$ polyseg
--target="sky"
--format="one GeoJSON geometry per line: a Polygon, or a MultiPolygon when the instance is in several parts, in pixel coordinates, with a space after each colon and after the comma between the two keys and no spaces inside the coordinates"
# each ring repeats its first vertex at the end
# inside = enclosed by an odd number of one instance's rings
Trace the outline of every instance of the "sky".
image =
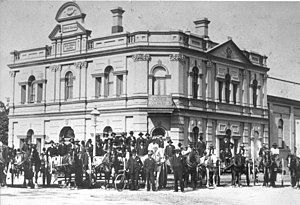
{"type": "MultiPolygon", "coordinates": [[[[206,16],[211,22],[209,26],[209,36],[212,41],[219,43],[225,42],[230,36],[239,48],[257,52],[268,57],[267,64],[270,69],[268,76],[279,78],[300,83],[300,2],[248,2],[240,1],[228,2],[202,1],[151,1],[76,1],[82,11],[86,14],[85,27],[92,31],[92,39],[111,34],[112,16],[110,10],[115,7],[120,6],[126,11],[123,15],[123,24],[124,30],[130,32],[140,30],[181,30],[194,32],[194,20],[206,16]]],[[[7,64],[11,63],[10,51],[36,48],[51,44],[49,35],[57,23],[55,17],[58,10],[66,1],[14,1],[0,0],[0,101],[6,102],[6,97],[10,97],[12,92],[7,64]]],[[[299,99],[295,90],[299,90],[300,84],[297,89],[293,86],[280,92],[287,97],[299,99]]],[[[268,86],[269,93],[276,93],[282,86],[268,86]]]]}

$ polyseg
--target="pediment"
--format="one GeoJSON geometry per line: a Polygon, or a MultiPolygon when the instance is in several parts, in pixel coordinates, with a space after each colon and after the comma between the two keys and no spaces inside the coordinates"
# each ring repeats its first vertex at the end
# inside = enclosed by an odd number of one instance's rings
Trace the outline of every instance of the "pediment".
{"type": "Polygon", "coordinates": [[[91,31],[84,28],[81,24],[77,22],[75,22],[71,23],[62,25],[57,25],[53,30],[49,36],[50,39],[53,40],[60,38],[66,38],[74,36],[81,35],[85,34],[89,36],[91,32],[91,31]]]}
{"type": "Polygon", "coordinates": [[[58,11],[55,18],[58,22],[68,21],[69,20],[76,19],[85,18],[85,14],[83,13],[82,12],[79,6],[74,2],[68,2],[64,4],[63,4],[58,11]]]}
{"type": "Polygon", "coordinates": [[[215,56],[222,58],[227,59],[234,61],[242,62],[243,63],[252,64],[250,61],[243,53],[235,43],[231,40],[228,41],[213,48],[207,51],[210,55],[215,56]]]}

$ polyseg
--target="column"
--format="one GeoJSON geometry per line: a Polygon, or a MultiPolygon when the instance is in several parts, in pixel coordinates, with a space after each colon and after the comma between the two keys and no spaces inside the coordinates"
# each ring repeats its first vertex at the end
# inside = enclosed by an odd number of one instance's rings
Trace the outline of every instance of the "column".
{"type": "MultiPolygon", "coordinates": [[[[216,137],[216,148],[215,151],[216,149],[215,155],[216,153],[217,157],[220,157],[220,138],[218,137],[216,137]]],[[[208,145],[207,146],[208,148],[208,145]]]]}
{"type": "Polygon", "coordinates": [[[100,92],[101,96],[99,97],[104,98],[105,96],[105,80],[106,80],[104,76],[102,76],[101,79],[101,86],[100,84],[101,88],[100,86],[101,91],[100,92]]]}
{"type": "Polygon", "coordinates": [[[263,75],[263,107],[264,109],[268,109],[267,102],[267,75],[263,75]]]}
{"type": "Polygon", "coordinates": [[[12,104],[14,108],[15,100],[15,80],[16,72],[14,71],[10,71],[9,73],[11,78],[12,77],[13,78],[12,83],[13,92],[12,95],[12,104]]]}
{"type": "MultiPolygon", "coordinates": [[[[123,76],[123,96],[127,96],[127,71],[123,76]]],[[[151,85],[150,87],[152,87],[151,85]]]]}
{"type": "MultiPolygon", "coordinates": [[[[298,135],[298,132],[297,134],[296,132],[295,121],[294,110],[294,106],[291,106],[290,109],[290,130],[291,130],[289,138],[290,138],[289,141],[289,146],[291,150],[291,153],[296,154],[296,152],[299,153],[299,150],[295,150],[296,144],[296,138],[295,140],[296,134],[298,135]]],[[[283,134],[283,142],[285,137],[283,134]]],[[[280,144],[279,146],[281,146],[280,144]]]]}
{"type": "Polygon", "coordinates": [[[243,71],[242,80],[242,100],[241,104],[244,106],[248,106],[248,86],[247,75],[247,71],[245,70],[243,71]]]}
{"type": "Polygon", "coordinates": [[[45,66],[44,73],[45,71],[44,76],[44,80],[42,92],[43,92],[43,97],[42,102],[45,103],[47,102],[46,99],[47,94],[46,96],[47,89],[46,91],[47,81],[47,70],[48,70],[45,66]]]}
{"type": "MultiPolygon", "coordinates": [[[[134,63],[134,69],[135,75],[138,80],[134,81],[135,85],[134,84],[134,89],[133,93],[136,94],[148,94],[148,73],[147,71],[148,67],[148,63],[151,59],[150,55],[148,54],[137,54],[132,56],[134,63]]],[[[116,89],[115,90],[116,92],[116,89]]]]}
{"type": "Polygon", "coordinates": [[[61,56],[62,52],[62,42],[63,41],[59,40],[57,42],[57,56],[61,56]]]}
{"type": "MultiPolygon", "coordinates": [[[[81,89],[81,98],[84,98],[86,101],[87,97],[87,72],[88,64],[85,60],[82,64],[82,69],[80,70],[82,70],[81,74],[82,72],[81,89]]],[[[95,79],[94,80],[95,82],[95,79]]]]}
{"type": "MultiPolygon", "coordinates": [[[[83,62],[75,62],[74,65],[76,69],[76,75],[74,75],[78,77],[77,83],[78,81],[78,84],[77,89],[75,89],[74,92],[74,93],[76,93],[75,90],[76,92],[77,90],[78,95],[78,98],[80,101],[81,97],[81,77],[82,79],[81,70],[83,62]]],[[[76,82],[75,84],[73,80],[73,84],[74,88],[75,88],[76,82]]],[[[73,97],[74,99],[75,95],[73,97]]]]}
{"type": "Polygon", "coordinates": [[[192,92],[192,76],[190,72],[188,72],[187,76],[188,74],[188,97],[192,98],[193,97],[192,92]]]}
{"type": "Polygon", "coordinates": [[[202,93],[203,87],[203,83],[202,74],[199,74],[198,80],[199,82],[198,81],[199,86],[198,91],[198,99],[203,99],[203,91],[202,93]]]}
{"type": "Polygon", "coordinates": [[[211,86],[212,88],[211,83],[212,85],[211,78],[211,68],[207,68],[206,71],[207,72],[206,77],[206,100],[211,100],[211,86]]]}
{"type": "Polygon", "coordinates": [[[249,94],[250,102],[249,106],[253,107],[253,89],[252,85],[250,85],[249,90],[249,94]]]}
{"type": "Polygon", "coordinates": [[[219,102],[219,82],[216,78],[215,81],[215,102],[219,102]]]}
{"type": "Polygon", "coordinates": [[[259,87],[258,85],[257,92],[257,107],[260,108],[261,106],[262,89],[261,84],[259,87]]]}
{"type": "Polygon", "coordinates": [[[236,95],[236,104],[239,105],[240,105],[240,95],[241,97],[240,88],[240,82],[237,86],[236,95]]]}
{"type": "Polygon", "coordinates": [[[211,119],[207,119],[206,130],[206,138],[207,146],[210,146],[208,145],[213,144],[212,139],[212,128],[213,124],[212,126],[212,121],[211,119]]]}
{"type": "Polygon", "coordinates": [[[230,104],[233,104],[233,95],[234,93],[233,84],[231,81],[230,86],[230,104]]]}
{"type": "Polygon", "coordinates": [[[225,95],[225,81],[223,81],[222,84],[222,101],[223,103],[226,102],[225,95]]]}
{"type": "MultiPolygon", "coordinates": [[[[59,86],[58,84],[59,90],[59,94],[58,92],[59,96],[58,97],[59,103],[62,99],[62,95],[61,88],[62,90],[61,81],[61,74],[62,68],[59,64],[57,72],[58,73],[58,77],[59,81],[58,79],[59,86]]],[[[63,88],[64,90],[64,87],[63,88]]]]}
{"type": "Polygon", "coordinates": [[[113,89],[113,96],[116,97],[117,95],[117,84],[118,80],[117,75],[114,75],[113,78],[114,78],[113,89]]]}

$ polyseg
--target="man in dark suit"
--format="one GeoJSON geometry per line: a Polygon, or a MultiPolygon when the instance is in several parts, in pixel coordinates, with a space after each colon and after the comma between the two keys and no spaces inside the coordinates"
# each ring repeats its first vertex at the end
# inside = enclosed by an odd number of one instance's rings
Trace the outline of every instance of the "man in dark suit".
{"type": "Polygon", "coordinates": [[[139,143],[144,142],[144,138],[142,137],[143,135],[142,131],[141,133],[140,131],[139,136],[136,141],[136,148],[141,144],[139,143]]]}
{"type": "Polygon", "coordinates": [[[198,140],[196,147],[197,145],[197,150],[200,156],[201,157],[202,157],[204,152],[206,149],[206,144],[203,140],[203,135],[201,134],[199,138],[199,142],[198,140]]]}
{"type": "Polygon", "coordinates": [[[61,142],[58,147],[58,155],[63,156],[67,155],[68,151],[68,148],[66,144],[65,145],[65,141],[63,137],[61,140],[61,142]]]}
{"type": "Polygon", "coordinates": [[[134,141],[132,142],[136,143],[136,139],[133,135],[134,133],[135,132],[131,131],[128,133],[130,134],[126,139],[126,144],[129,145],[130,145],[131,142],[134,141]]]}
{"type": "Polygon", "coordinates": [[[178,149],[175,149],[175,154],[172,159],[171,163],[172,169],[173,167],[174,175],[175,187],[174,191],[177,192],[178,192],[178,181],[179,181],[181,189],[181,192],[184,192],[183,172],[183,160],[181,155],[180,154],[180,149],[176,148],[178,149]]]}
{"type": "Polygon", "coordinates": [[[126,170],[128,170],[131,181],[131,190],[136,190],[138,189],[138,185],[139,173],[142,166],[142,163],[140,159],[137,155],[137,154],[136,150],[132,150],[132,155],[129,159],[126,168],[126,170]]]}
{"type": "Polygon", "coordinates": [[[150,184],[151,182],[153,192],[154,191],[156,191],[155,189],[154,172],[156,166],[156,162],[155,161],[152,157],[153,152],[154,151],[150,150],[148,152],[148,158],[145,160],[144,165],[144,169],[146,176],[147,191],[150,191],[150,184]]]}

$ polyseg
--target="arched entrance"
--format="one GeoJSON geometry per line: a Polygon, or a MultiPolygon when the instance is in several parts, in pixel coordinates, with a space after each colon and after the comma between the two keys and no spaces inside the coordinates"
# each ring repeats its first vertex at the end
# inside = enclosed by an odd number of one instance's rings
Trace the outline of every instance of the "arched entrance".
{"type": "Polygon", "coordinates": [[[106,126],[103,130],[103,134],[105,134],[110,135],[113,131],[111,127],[110,126],[106,126]]]}
{"type": "Polygon", "coordinates": [[[198,142],[199,130],[199,129],[197,126],[193,128],[192,133],[192,140],[194,141],[192,141],[194,145],[198,142]]]}
{"type": "Polygon", "coordinates": [[[156,127],[158,128],[154,128],[154,130],[152,132],[152,137],[158,136],[162,135],[164,137],[166,133],[165,129],[164,129],[160,127],[156,127]]]}
{"type": "Polygon", "coordinates": [[[26,138],[28,141],[28,143],[32,143],[32,139],[34,134],[34,131],[31,129],[30,128],[27,132],[26,138]]]}
{"type": "Polygon", "coordinates": [[[75,138],[74,130],[69,126],[66,126],[65,128],[64,126],[60,132],[59,136],[59,140],[60,142],[63,137],[65,141],[69,141],[71,138],[75,138]]]}

